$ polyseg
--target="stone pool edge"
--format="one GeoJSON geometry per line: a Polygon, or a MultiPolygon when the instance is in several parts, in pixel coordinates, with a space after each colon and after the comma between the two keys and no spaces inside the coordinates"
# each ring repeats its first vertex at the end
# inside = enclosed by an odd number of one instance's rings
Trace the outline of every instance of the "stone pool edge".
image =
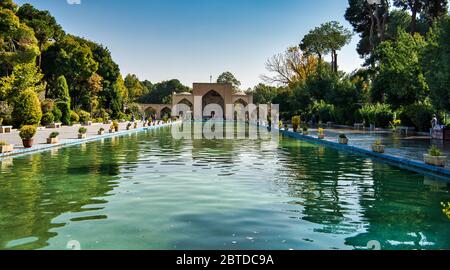
{"type": "Polygon", "coordinates": [[[101,140],[114,137],[118,137],[134,133],[165,127],[180,123],[179,121],[175,122],[153,126],[142,127],[134,129],[128,130],[124,130],[113,133],[107,133],[103,135],[98,135],[90,137],[83,139],[70,139],[62,140],[56,144],[42,144],[37,147],[34,147],[26,149],[18,149],[11,152],[7,153],[0,154],[0,161],[6,158],[14,158],[32,154],[51,150],[51,149],[68,147],[101,140]]]}
{"type": "Polygon", "coordinates": [[[282,135],[300,140],[303,140],[322,145],[331,147],[335,149],[353,153],[361,154],[367,156],[381,160],[398,167],[420,173],[427,173],[440,178],[444,180],[448,183],[450,183],[450,169],[428,165],[422,162],[392,155],[388,154],[384,154],[378,153],[365,149],[349,145],[340,144],[336,142],[325,140],[327,139],[319,139],[308,135],[304,135],[291,131],[276,129],[275,130],[279,131],[282,135]]]}

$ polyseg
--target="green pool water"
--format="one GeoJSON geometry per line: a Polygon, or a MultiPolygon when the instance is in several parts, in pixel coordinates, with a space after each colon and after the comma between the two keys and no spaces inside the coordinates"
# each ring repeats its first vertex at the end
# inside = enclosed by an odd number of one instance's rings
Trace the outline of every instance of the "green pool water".
{"type": "Polygon", "coordinates": [[[450,249],[450,220],[442,212],[441,202],[450,202],[450,189],[445,182],[385,164],[362,156],[351,154],[288,138],[281,137],[278,142],[269,140],[174,140],[168,127],[71,147],[1,161],[0,186],[0,249],[65,249],[69,241],[78,241],[83,249],[355,249],[366,249],[369,241],[378,241],[383,249],[450,249]]]}

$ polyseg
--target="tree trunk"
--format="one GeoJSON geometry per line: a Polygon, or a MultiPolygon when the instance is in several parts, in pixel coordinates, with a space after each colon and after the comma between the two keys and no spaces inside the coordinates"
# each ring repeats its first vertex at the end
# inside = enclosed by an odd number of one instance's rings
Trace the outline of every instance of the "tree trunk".
{"type": "Polygon", "coordinates": [[[411,24],[411,34],[412,34],[416,33],[417,19],[417,11],[414,7],[412,11],[411,24]]]}
{"type": "Polygon", "coordinates": [[[369,39],[371,52],[372,51],[373,51],[375,47],[374,42],[374,34],[375,22],[373,14],[371,17],[371,23],[369,39]]]}
{"type": "Polygon", "coordinates": [[[334,72],[337,73],[338,71],[337,56],[338,58],[337,53],[336,51],[333,51],[334,57],[334,72]]]}

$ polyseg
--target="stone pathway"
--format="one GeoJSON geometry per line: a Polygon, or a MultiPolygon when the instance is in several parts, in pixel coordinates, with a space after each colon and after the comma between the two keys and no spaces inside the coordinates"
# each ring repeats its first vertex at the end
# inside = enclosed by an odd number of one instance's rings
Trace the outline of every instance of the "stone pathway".
{"type": "MultiPolygon", "coordinates": [[[[74,140],[78,140],[78,130],[82,125],[75,125],[73,126],[64,126],[60,128],[43,128],[38,130],[34,138],[34,144],[33,148],[38,147],[47,146],[47,139],[52,132],[59,132],[59,141],[74,140]]],[[[10,133],[0,134],[0,141],[5,141],[10,144],[14,144],[14,150],[23,150],[24,148],[18,130],[14,130],[10,133]]],[[[111,124],[94,124],[91,126],[82,126],[87,128],[87,137],[88,139],[95,136],[98,136],[98,132],[100,128],[105,128],[105,134],[108,134],[111,124]]],[[[122,131],[126,130],[127,122],[119,123],[119,130],[122,131]]],[[[143,127],[143,122],[138,122],[138,128],[143,127]]]]}
{"type": "MultiPolygon", "coordinates": [[[[435,145],[445,153],[449,158],[447,162],[447,167],[450,167],[450,141],[433,140],[428,136],[419,136],[411,135],[413,136],[396,135],[389,131],[367,132],[369,131],[359,131],[348,129],[325,129],[326,140],[334,142],[338,142],[338,135],[344,133],[349,139],[349,145],[364,149],[371,150],[372,143],[375,143],[379,138],[386,147],[386,154],[423,162],[423,154],[427,153],[429,148],[433,145],[435,145]]],[[[311,128],[310,135],[316,137],[317,135],[317,130],[311,128]]]]}

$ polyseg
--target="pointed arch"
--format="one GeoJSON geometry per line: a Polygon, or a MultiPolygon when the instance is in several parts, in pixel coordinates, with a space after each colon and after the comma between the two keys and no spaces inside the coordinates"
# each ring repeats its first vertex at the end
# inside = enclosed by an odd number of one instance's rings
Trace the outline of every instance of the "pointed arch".
{"type": "Polygon", "coordinates": [[[222,118],[224,117],[225,107],[225,100],[223,96],[215,90],[211,90],[204,95],[203,94],[202,101],[202,110],[204,117],[211,118],[222,118]],[[216,107],[216,109],[213,108],[216,107]]]}

